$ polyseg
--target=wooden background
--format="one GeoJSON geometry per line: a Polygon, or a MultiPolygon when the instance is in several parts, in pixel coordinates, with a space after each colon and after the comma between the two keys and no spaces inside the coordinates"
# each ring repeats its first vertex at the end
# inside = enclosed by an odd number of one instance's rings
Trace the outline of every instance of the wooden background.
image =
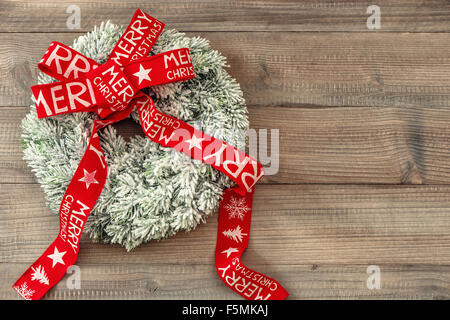
{"type": "MultiPolygon", "coordinates": [[[[246,264],[279,280],[291,294],[290,299],[419,299],[450,299],[450,22],[450,2],[442,0],[412,1],[387,0],[365,1],[300,0],[244,1],[202,0],[129,2],[112,0],[96,1],[53,1],[49,2],[0,0],[0,299],[20,299],[10,286],[57,236],[58,219],[45,205],[43,192],[23,160],[20,145],[20,122],[29,109],[30,85],[36,83],[37,63],[52,39],[68,44],[102,20],[110,19],[116,23],[127,24],[134,10],[139,7],[166,23],[168,28],[174,28],[209,39],[213,47],[229,58],[230,72],[241,83],[249,108],[252,128],[280,129],[280,169],[277,175],[266,177],[256,191],[250,246],[242,259],[246,264]],[[373,3],[381,7],[381,30],[373,31],[366,29],[367,7],[373,3]],[[81,30],[68,30],[66,9],[71,3],[81,7],[81,30]],[[381,270],[381,289],[369,290],[366,285],[368,265],[378,265],[381,270]]],[[[213,257],[218,216],[214,216],[190,234],[180,234],[166,241],[144,245],[130,253],[117,246],[94,244],[85,236],[77,264],[81,269],[81,290],[68,290],[65,279],[46,295],[46,299],[107,299],[114,298],[161,299],[185,298],[204,299],[239,299],[216,276],[213,257]]],[[[128,123],[118,127],[126,135],[138,131],[128,123]]]]}

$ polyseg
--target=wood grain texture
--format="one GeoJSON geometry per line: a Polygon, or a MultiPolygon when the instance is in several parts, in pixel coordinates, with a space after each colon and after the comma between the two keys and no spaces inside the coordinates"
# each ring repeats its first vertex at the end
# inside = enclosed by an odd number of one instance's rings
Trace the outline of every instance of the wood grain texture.
{"type": "Polygon", "coordinates": [[[65,12],[69,5],[79,5],[81,12],[81,31],[88,31],[101,20],[109,19],[124,25],[128,24],[132,11],[139,7],[174,28],[185,31],[309,31],[339,31],[343,32],[368,31],[366,21],[370,14],[366,14],[368,6],[375,4],[380,7],[382,19],[380,32],[449,32],[450,4],[445,0],[414,0],[410,1],[398,0],[379,0],[375,2],[364,0],[304,0],[300,1],[278,0],[242,0],[238,1],[216,0],[198,1],[194,0],[176,1],[131,1],[109,0],[95,1],[73,0],[69,2],[61,0],[44,2],[34,1],[3,0],[0,4],[0,32],[72,32],[67,28],[66,21],[71,14],[65,12]]]}
{"type": "MultiPolygon", "coordinates": [[[[343,106],[389,107],[406,108],[411,107],[438,108],[450,108],[450,86],[448,82],[450,71],[450,34],[405,34],[387,33],[383,34],[351,33],[277,33],[249,32],[228,33],[224,32],[202,33],[195,32],[188,35],[199,35],[210,40],[212,48],[219,50],[226,56],[231,67],[230,72],[240,83],[248,105],[255,106],[299,106],[320,107],[343,106]]],[[[36,83],[37,69],[36,65],[52,40],[70,44],[80,34],[49,33],[43,34],[12,33],[0,35],[0,106],[21,106],[29,104],[30,91],[29,86],[36,83]]]]}
{"type": "MultiPolygon", "coordinates": [[[[262,182],[280,184],[316,183],[401,184],[450,184],[450,113],[441,109],[415,108],[318,108],[249,107],[249,115],[252,127],[258,132],[266,128],[271,139],[271,129],[279,129],[279,171],[274,175],[267,175],[262,182]]],[[[0,183],[34,183],[35,179],[22,157],[20,138],[21,133],[20,124],[22,119],[28,111],[29,107],[1,107],[0,115],[0,183]]],[[[131,120],[116,125],[122,136],[127,137],[142,133],[141,128],[131,120]]]]}
{"type": "MultiPolygon", "coordinates": [[[[50,300],[73,300],[100,299],[104,300],[121,299],[155,299],[236,300],[240,298],[225,286],[216,275],[214,265],[186,264],[181,265],[163,264],[138,264],[134,263],[108,264],[84,264],[78,262],[81,272],[81,289],[69,289],[66,283],[70,281],[70,275],[66,275],[43,299],[50,300]]],[[[288,299],[424,299],[449,299],[450,268],[446,266],[401,264],[389,265],[379,265],[382,278],[382,287],[377,290],[369,290],[366,285],[368,275],[366,265],[296,265],[279,265],[274,272],[274,267],[265,265],[251,265],[256,269],[267,274],[276,274],[277,279],[284,280],[283,284],[290,292],[288,299]]],[[[0,299],[8,299],[21,300],[11,287],[12,280],[20,276],[21,271],[29,267],[29,263],[0,263],[0,284],[4,290],[0,290],[0,299]]]]}
{"type": "MultiPolygon", "coordinates": [[[[450,264],[450,235],[448,231],[450,220],[448,213],[450,206],[450,186],[409,186],[309,185],[283,186],[263,185],[256,189],[250,247],[244,260],[249,264],[271,264],[275,261],[280,264],[342,264],[401,263],[422,264],[431,263],[443,265],[450,264]]],[[[50,212],[43,203],[43,194],[38,185],[3,185],[0,200],[1,219],[2,253],[1,262],[24,263],[38,256],[57,235],[58,217],[50,212]],[[24,193],[28,195],[25,200],[24,193]]],[[[165,241],[141,246],[128,255],[122,247],[93,244],[84,235],[79,258],[87,263],[112,264],[123,261],[121,257],[127,256],[127,263],[156,263],[160,264],[211,263],[213,256],[209,253],[214,251],[217,226],[217,219],[212,217],[192,233],[181,233],[165,241]]]]}
{"type": "MultiPolygon", "coordinates": [[[[315,185],[287,186],[282,189],[270,184],[256,188],[249,248],[243,259],[246,264],[274,277],[284,284],[294,298],[449,298],[450,229],[450,186],[421,186],[411,187],[315,185]],[[374,264],[380,266],[382,274],[382,290],[367,290],[367,267],[374,264]]],[[[82,290],[68,290],[63,280],[47,298],[173,298],[226,299],[237,298],[221,284],[215,273],[213,257],[217,220],[215,215],[193,232],[178,235],[162,242],[146,244],[127,254],[122,247],[93,244],[85,236],[82,241],[80,254],[77,264],[81,268],[82,290]]],[[[0,298],[12,298],[15,293],[9,289],[11,283],[47,246],[57,234],[58,218],[43,205],[43,194],[37,185],[3,185],[0,194],[0,246],[2,254],[0,262],[0,298]]]]}
{"type": "MultiPolygon", "coordinates": [[[[252,129],[280,129],[279,173],[265,178],[256,189],[250,246],[243,259],[246,264],[280,281],[291,294],[290,299],[450,299],[450,84],[450,3],[445,0],[380,0],[376,2],[356,0],[257,0],[232,1],[212,0],[124,1],[114,0],[34,1],[4,0],[0,3],[0,299],[20,299],[10,286],[57,235],[58,219],[45,205],[44,194],[23,159],[20,144],[20,121],[28,111],[31,85],[36,83],[38,61],[53,39],[70,45],[75,38],[107,18],[118,24],[128,24],[133,10],[140,7],[174,28],[209,39],[212,46],[228,58],[231,74],[241,84],[249,109],[252,129]],[[81,30],[71,30],[66,27],[66,9],[71,3],[81,7],[81,30]],[[381,7],[381,30],[367,31],[367,7],[373,3],[381,7]],[[381,270],[381,290],[369,290],[366,285],[368,265],[378,265],[381,270]]],[[[233,299],[240,298],[222,284],[215,272],[213,257],[217,228],[217,214],[193,232],[178,235],[162,242],[146,244],[129,253],[120,247],[93,243],[84,234],[78,264],[81,269],[81,290],[69,290],[66,285],[67,277],[46,295],[46,299],[233,299]]],[[[128,120],[115,126],[125,138],[141,132],[128,120]]]]}

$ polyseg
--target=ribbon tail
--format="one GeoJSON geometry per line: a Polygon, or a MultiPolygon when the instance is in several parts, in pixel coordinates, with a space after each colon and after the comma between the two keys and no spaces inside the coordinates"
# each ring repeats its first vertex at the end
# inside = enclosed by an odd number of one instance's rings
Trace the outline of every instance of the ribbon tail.
{"type": "Polygon", "coordinates": [[[77,258],[79,250],[79,242],[81,234],[90,212],[102,190],[106,179],[107,169],[97,132],[97,126],[94,122],[94,128],[87,148],[73,177],[65,193],[59,209],[60,230],[56,240],[49,246],[41,257],[29,268],[25,272],[16,282],[13,287],[24,299],[38,300],[63,277],[69,267],[74,264],[77,258]]]}
{"type": "Polygon", "coordinates": [[[72,252],[70,245],[59,236],[56,239],[47,249],[24,273],[14,284],[13,287],[22,298],[29,300],[39,300],[51,288],[58,283],[65,274],[67,269],[75,262],[76,258],[72,252]]]}
{"type": "Polygon", "coordinates": [[[46,250],[23,274],[12,287],[26,300],[39,300],[45,295],[47,291],[60,281],[70,266],[74,264],[77,259],[81,234],[90,213],[101,193],[107,178],[107,166],[98,135],[98,130],[108,125],[126,118],[134,108],[131,106],[125,110],[116,113],[104,120],[98,120],[94,121],[92,132],[87,148],[63,197],[59,211],[60,230],[56,239],[46,250]]]}
{"type": "Polygon", "coordinates": [[[156,109],[150,97],[143,95],[135,100],[141,121],[141,125],[147,137],[165,147],[170,147],[184,153],[192,158],[209,164],[216,169],[224,173],[238,184],[237,188],[225,189],[219,210],[219,221],[216,250],[216,267],[219,277],[233,290],[245,298],[254,300],[263,299],[285,299],[288,295],[287,291],[275,280],[248,268],[240,262],[241,255],[248,246],[248,242],[250,230],[251,214],[253,194],[253,185],[265,174],[261,165],[241,151],[220,140],[209,136],[195,129],[191,126],[181,121],[164,114],[156,109]],[[165,125],[157,119],[164,119],[169,125],[165,125]],[[208,150],[209,146],[218,146],[218,148],[208,150]]]}
{"type": "Polygon", "coordinates": [[[251,300],[283,300],[290,294],[275,280],[249,268],[241,263],[241,257],[243,253],[248,246],[250,230],[253,192],[249,192],[243,195],[235,188],[231,188],[224,191],[219,210],[219,216],[218,229],[215,258],[217,274],[228,287],[246,299],[251,300]]]}

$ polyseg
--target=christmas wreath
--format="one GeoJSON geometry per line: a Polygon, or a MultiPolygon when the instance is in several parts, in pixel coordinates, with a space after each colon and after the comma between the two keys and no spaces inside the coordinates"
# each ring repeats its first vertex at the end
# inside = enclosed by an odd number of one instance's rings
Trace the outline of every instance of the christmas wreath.
{"type": "MultiPolygon", "coordinates": [[[[135,136],[126,142],[113,127],[109,126],[99,133],[108,166],[108,177],[100,197],[92,211],[86,226],[93,240],[124,245],[129,251],[144,242],[166,238],[181,230],[190,231],[218,209],[223,190],[231,185],[231,180],[223,174],[198,160],[191,160],[183,154],[162,146],[142,136],[135,136]]],[[[210,48],[208,40],[198,37],[190,38],[175,30],[163,31],[152,48],[150,55],[185,47],[189,48],[195,70],[196,78],[186,81],[148,87],[148,93],[160,110],[242,150],[248,124],[247,111],[241,90],[237,82],[225,71],[226,59],[217,51],[210,48]]],[[[24,156],[45,192],[48,205],[53,212],[57,213],[66,189],[88,144],[93,121],[97,115],[87,112],[73,113],[50,118],[38,119],[35,105],[31,104],[30,111],[22,123],[24,156]]],[[[105,61],[125,29],[107,21],[74,41],[72,48],[101,64],[105,61]]],[[[42,72],[39,76],[39,83],[49,83],[55,80],[42,72]]],[[[139,117],[135,109],[130,116],[139,123],[139,117]]]]}
{"type": "Polygon", "coordinates": [[[34,104],[22,123],[24,156],[44,189],[50,209],[59,213],[60,231],[56,239],[48,248],[16,282],[14,287],[23,298],[39,299],[64,276],[65,270],[77,260],[81,232],[86,226],[95,241],[120,244],[130,250],[147,241],[164,239],[182,230],[190,231],[219,209],[219,224],[215,256],[217,273],[227,286],[248,299],[283,299],[289,294],[275,280],[248,268],[239,261],[248,244],[253,191],[253,187],[264,174],[262,166],[243,151],[248,120],[244,99],[238,84],[225,70],[227,60],[209,46],[208,41],[200,37],[190,38],[175,30],[163,31],[164,24],[138,9],[126,30],[109,22],[80,37],[69,47],[53,41],[38,66],[43,73],[39,75],[39,84],[32,87],[34,104]],[[126,141],[110,125],[128,117],[134,119],[142,128],[147,137],[135,136],[126,141]]]}

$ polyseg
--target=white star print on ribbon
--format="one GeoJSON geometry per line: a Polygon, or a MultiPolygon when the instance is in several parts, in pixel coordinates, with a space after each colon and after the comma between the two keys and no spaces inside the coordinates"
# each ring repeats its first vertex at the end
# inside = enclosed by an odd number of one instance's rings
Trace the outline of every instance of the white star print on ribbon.
{"type": "Polygon", "coordinates": [[[149,74],[152,70],[152,68],[146,69],[141,65],[139,65],[139,71],[133,74],[135,76],[139,78],[139,85],[141,84],[142,80],[146,80],[151,81],[149,74]]]}
{"type": "Polygon", "coordinates": [[[239,250],[235,248],[231,247],[230,248],[221,252],[222,253],[226,253],[227,257],[228,259],[229,257],[232,253],[240,252],[239,251],[239,250]]]}
{"type": "Polygon", "coordinates": [[[61,263],[61,264],[65,265],[65,263],[62,258],[66,253],[66,251],[60,252],[58,250],[56,246],[55,245],[54,252],[54,253],[50,255],[48,255],[48,258],[52,259],[53,262],[52,267],[53,269],[57,263],[61,263]]]}
{"type": "Polygon", "coordinates": [[[96,184],[100,183],[95,179],[96,170],[90,173],[85,169],[83,169],[84,173],[84,177],[81,178],[77,181],[84,182],[86,185],[86,189],[89,189],[89,186],[92,184],[96,184]]]}
{"type": "Polygon", "coordinates": [[[194,147],[201,149],[201,143],[204,139],[203,138],[199,138],[194,134],[193,134],[191,139],[185,141],[188,143],[189,143],[189,150],[190,150],[194,147]]]}

